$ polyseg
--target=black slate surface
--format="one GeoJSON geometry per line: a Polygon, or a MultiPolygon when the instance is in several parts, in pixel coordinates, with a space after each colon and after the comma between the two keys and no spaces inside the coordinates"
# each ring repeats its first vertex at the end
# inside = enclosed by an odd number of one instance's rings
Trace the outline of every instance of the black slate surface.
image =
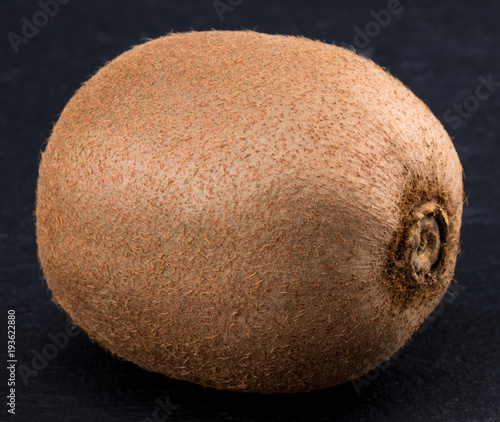
{"type": "Polygon", "coordinates": [[[499,206],[500,140],[498,135],[500,108],[500,2],[478,0],[446,2],[425,0],[357,1],[302,1],[220,0],[218,8],[230,7],[220,19],[212,0],[186,2],[162,0],[128,1],[60,0],[59,10],[46,19],[40,12],[47,0],[2,0],[0,7],[0,298],[1,309],[0,374],[0,421],[215,421],[223,420],[244,421],[500,421],[500,359],[499,206]],[[463,212],[462,247],[456,270],[457,284],[422,330],[390,362],[363,379],[334,388],[309,394],[260,396],[217,391],[168,379],[112,357],[81,333],[64,341],[66,318],[51,301],[37,262],[32,213],[34,206],[38,156],[56,118],[79,85],[107,61],[146,38],[153,38],[174,31],[213,29],[255,29],[261,32],[302,35],[331,43],[352,45],[403,81],[430,107],[450,132],[464,168],[468,205],[463,212]],[[7,414],[7,309],[16,311],[16,415],[7,414]],[[482,78],[493,80],[487,99],[484,90],[475,93],[482,78]],[[376,15],[387,20],[377,25],[374,13],[390,9],[399,13],[376,15]],[[27,22],[38,22],[38,34],[30,33],[27,22]],[[373,35],[368,38],[357,35],[356,27],[373,35]],[[37,353],[50,357],[37,362],[37,353]],[[54,348],[54,334],[62,343],[54,348]],[[25,41],[19,38],[25,25],[25,41]]]}

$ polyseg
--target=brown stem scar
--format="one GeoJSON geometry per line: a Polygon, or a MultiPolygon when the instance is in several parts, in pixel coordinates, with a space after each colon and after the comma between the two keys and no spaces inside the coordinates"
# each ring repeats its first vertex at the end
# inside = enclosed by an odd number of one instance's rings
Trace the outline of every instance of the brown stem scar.
{"type": "Polygon", "coordinates": [[[412,219],[413,222],[408,229],[406,236],[407,241],[406,245],[407,268],[410,276],[413,280],[419,283],[428,282],[441,276],[446,252],[446,237],[448,229],[448,221],[445,213],[436,203],[430,202],[422,205],[413,212],[412,219]]]}

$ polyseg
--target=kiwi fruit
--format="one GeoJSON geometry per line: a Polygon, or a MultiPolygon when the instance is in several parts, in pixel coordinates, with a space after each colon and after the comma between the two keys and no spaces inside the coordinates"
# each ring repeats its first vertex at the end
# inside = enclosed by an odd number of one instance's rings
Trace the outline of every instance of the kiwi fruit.
{"type": "Polygon", "coordinates": [[[91,338],[107,350],[150,371],[218,389],[265,393],[307,392],[340,384],[362,375],[387,360],[405,344],[439,302],[453,278],[464,199],[461,164],[447,132],[422,101],[383,68],[349,50],[300,37],[271,35],[247,31],[215,31],[176,33],[137,45],[107,64],[77,90],[60,115],[41,156],[35,209],[38,257],[53,299],[91,338]]]}

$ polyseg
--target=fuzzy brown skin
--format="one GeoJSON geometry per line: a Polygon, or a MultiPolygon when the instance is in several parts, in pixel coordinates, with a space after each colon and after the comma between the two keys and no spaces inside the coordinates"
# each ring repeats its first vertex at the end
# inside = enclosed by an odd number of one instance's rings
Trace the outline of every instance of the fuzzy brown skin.
{"type": "Polygon", "coordinates": [[[36,222],[39,259],[54,299],[89,336],[108,350],[144,368],[214,388],[266,393],[310,391],[346,382],[385,362],[406,342],[438,303],[452,279],[458,249],[463,199],[462,168],[449,136],[427,107],[402,84],[372,62],[345,49],[302,38],[243,32],[210,31],[173,34],[135,47],[109,63],[79,89],[62,112],[41,159],[37,193],[36,222]]]}

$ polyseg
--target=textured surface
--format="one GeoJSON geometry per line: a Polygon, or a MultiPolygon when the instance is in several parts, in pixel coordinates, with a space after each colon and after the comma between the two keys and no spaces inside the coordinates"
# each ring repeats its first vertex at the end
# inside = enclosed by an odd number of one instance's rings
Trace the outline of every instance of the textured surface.
{"type": "Polygon", "coordinates": [[[36,220],[40,262],[55,300],[89,336],[117,355],[150,370],[213,387],[266,393],[307,391],[344,383],[377,367],[401,347],[440,300],[453,275],[462,211],[462,169],[450,138],[425,105],[400,83],[372,62],[345,49],[301,38],[274,36],[252,32],[211,31],[175,34],[138,46],[114,60],[83,85],[64,110],[42,155],[37,195],[36,220]],[[428,201],[438,201],[449,219],[442,277],[415,284],[395,263],[395,252],[412,213],[428,201]]]}
{"type": "MultiPolygon", "coordinates": [[[[447,125],[466,172],[465,187],[470,203],[464,210],[461,251],[456,272],[457,284],[465,287],[438,308],[439,315],[384,369],[372,376],[369,385],[363,385],[359,397],[351,383],[321,392],[291,397],[265,397],[219,392],[178,382],[142,370],[134,365],[115,359],[80,334],[37,375],[18,386],[18,420],[54,421],[141,421],[154,415],[156,397],[175,404],[169,420],[322,420],[497,421],[500,379],[498,356],[500,350],[498,256],[498,205],[499,153],[498,130],[499,98],[496,90],[458,130],[447,125]]],[[[369,11],[386,8],[387,2],[312,3],[304,7],[297,3],[244,2],[220,22],[210,2],[175,3],[161,2],[134,3],[86,1],[70,3],[16,56],[3,35],[1,45],[1,123],[2,129],[0,233],[7,235],[0,240],[2,304],[18,311],[18,345],[20,361],[30,364],[33,350],[41,350],[50,340],[46,335],[64,330],[65,318],[50,301],[50,296],[39,280],[32,217],[39,151],[57,116],[79,85],[106,62],[146,37],[157,37],[173,29],[252,28],[271,33],[300,34],[339,43],[353,43],[353,26],[364,26],[371,18],[369,11]]],[[[378,63],[386,67],[424,100],[438,117],[457,102],[474,93],[478,75],[499,74],[497,3],[456,1],[453,7],[429,1],[403,2],[406,10],[374,39],[365,53],[378,63]]],[[[20,29],[22,16],[30,17],[39,9],[35,1],[2,1],[2,34],[20,29]]],[[[7,419],[2,408],[0,420],[7,419]]]]}

